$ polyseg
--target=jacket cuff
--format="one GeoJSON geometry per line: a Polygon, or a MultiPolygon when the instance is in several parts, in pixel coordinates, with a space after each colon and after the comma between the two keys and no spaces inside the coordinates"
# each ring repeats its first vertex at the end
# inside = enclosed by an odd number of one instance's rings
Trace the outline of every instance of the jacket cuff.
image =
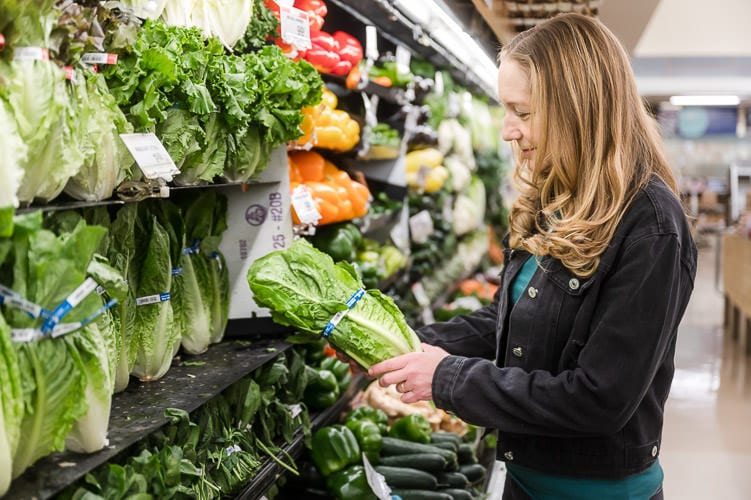
{"type": "Polygon", "coordinates": [[[459,356],[450,355],[444,358],[437,366],[432,379],[432,396],[434,404],[439,408],[445,411],[454,411],[453,402],[453,389],[460,372],[467,358],[459,356]]]}

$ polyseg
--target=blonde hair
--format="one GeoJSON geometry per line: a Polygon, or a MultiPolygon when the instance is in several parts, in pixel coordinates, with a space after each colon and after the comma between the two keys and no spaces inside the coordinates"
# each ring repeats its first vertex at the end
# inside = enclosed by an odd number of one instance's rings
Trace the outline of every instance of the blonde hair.
{"type": "Polygon", "coordinates": [[[520,194],[511,209],[510,242],[512,248],[523,248],[536,255],[551,255],[577,276],[586,277],[593,274],[624,213],[637,192],[656,174],[677,194],[676,181],[664,155],[658,127],[639,96],[628,56],[615,36],[598,20],[576,14],[563,14],[550,19],[516,36],[501,50],[500,61],[514,60],[529,76],[533,127],[537,134],[535,164],[532,169],[517,156],[514,179],[520,194]]]}

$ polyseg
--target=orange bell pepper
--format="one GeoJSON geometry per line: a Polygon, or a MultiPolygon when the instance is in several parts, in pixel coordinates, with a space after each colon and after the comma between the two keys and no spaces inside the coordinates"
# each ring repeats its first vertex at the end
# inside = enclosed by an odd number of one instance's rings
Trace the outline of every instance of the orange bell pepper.
{"type": "Polygon", "coordinates": [[[320,154],[314,151],[294,151],[289,153],[290,161],[295,164],[299,172],[302,182],[317,181],[323,180],[324,176],[324,159],[320,154]]]}

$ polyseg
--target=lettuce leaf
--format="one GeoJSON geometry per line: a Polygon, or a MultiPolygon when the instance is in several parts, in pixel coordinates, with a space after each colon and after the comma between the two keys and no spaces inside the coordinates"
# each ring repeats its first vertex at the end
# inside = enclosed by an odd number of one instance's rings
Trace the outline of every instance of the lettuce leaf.
{"type": "MultiPolygon", "coordinates": [[[[249,285],[257,304],[270,309],[273,320],[279,324],[293,327],[313,338],[320,338],[326,326],[335,314],[348,309],[345,304],[356,291],[364,287],[354,267],[345,262],[334,263],[330,256],[316,249],[307,240],[299,239],[286,249],[272,252],[254,261],[247,273],[249,285]]],[[[421,343],[391,298],[376,290],[368,290],[333,330],[328,339],[330,343],[366,368],[378,362],[398,355],[421,350],[421,343]]]]}
{"type": "MultiPolygon", "coordinates": [[[[179,330],[174,326],[174,315],[171,299],[160,302],[136,307],[134,331],[137,339],[137,349],[135,362],[132,373],[142,381],[151,381],[158,380],[169,370],[173,358],[180,346],[179,330]]],[[[170,239],[166,229],[160,224],[155,216],[142,212],[136,219],[136,252],[133,263],[136,268],[131,275],[136,274],[135,294],[136,298],[158,295],[170,291],[172,286],[172,262],[170,256],[170,239]]]]}
{"type": "Polygon", "coordinates": [[[0,394],[0,496],[4,495],[10,486],[12,469],[12,458],[17,448],[20,436],[20,428],[23,415],[23,396],[17,355],[10,338],[10,329],[0,313],[0,386],[2,390],[0,394]]]}

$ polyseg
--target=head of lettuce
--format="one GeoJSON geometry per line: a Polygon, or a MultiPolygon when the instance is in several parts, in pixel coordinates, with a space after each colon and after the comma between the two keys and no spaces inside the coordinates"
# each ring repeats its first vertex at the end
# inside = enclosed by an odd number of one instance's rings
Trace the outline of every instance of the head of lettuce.
{"type": "Polygon", "coordinates": [[[314,339],[319,338],[329,329],[328,342],[367,369],[372,365],[398,355],[422,350],[420,340],[406,322],[404,317],[391,298],[376,290],[366,290],[353,306],[353,299],[364,286],[353,266],[345,261],[335,263],[330,256],[316,249],[307,240],[299,239],[286,249],[272,252],[258,259],[250,266],[247,276],[250,288],[258,305],[270,309],[272,318],[276,323],[294,328],[314,339]],[[335,316],[342,317],[332,330],[329,324],[335,316]]]}

